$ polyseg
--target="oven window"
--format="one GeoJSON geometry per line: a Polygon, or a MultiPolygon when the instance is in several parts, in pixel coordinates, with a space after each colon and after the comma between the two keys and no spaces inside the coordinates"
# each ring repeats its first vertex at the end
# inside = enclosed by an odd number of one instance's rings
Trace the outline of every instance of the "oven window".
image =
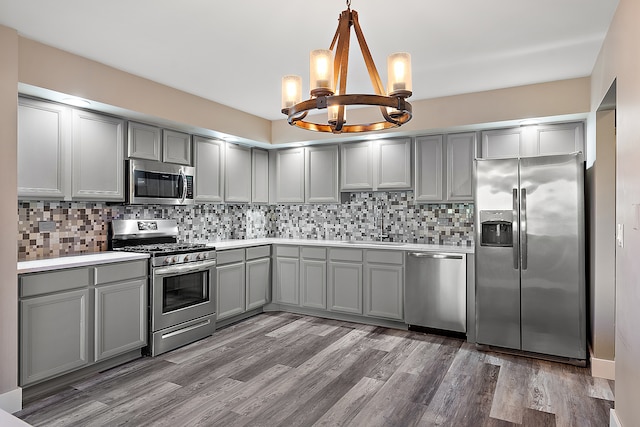
{"type": "Polygon", "coordinates": [[[168,277],[163,278],[163,302],[162,313],[168,313],[183,308],[210,301],[208,281],[209,271],[203,271],[201,272],[191,273],[168,277]]]}

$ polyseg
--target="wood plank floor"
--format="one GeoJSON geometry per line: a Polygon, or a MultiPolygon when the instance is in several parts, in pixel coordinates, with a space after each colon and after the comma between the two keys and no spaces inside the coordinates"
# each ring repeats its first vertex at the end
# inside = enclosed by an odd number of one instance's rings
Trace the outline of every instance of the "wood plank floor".
{"type": "Polygon", "coordinates": [[[495,353],[480,352],[463,340],[415,332],[396,330],[285,313],[265,313],[217,332],[209,338],[155,358],[143,358],[88,378],[44,399],[28,403],[17,416],[33,425],[62,426],[440,426],[607,426],[613,402],[613,382],[591,377],[588,369],[495,353]]]}

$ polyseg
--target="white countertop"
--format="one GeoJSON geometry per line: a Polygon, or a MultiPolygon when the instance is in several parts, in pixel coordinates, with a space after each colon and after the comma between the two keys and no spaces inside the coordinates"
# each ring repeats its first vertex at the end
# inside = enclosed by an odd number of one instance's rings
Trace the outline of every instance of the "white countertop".
{"type": "Polygon", "coordinates": [[[316,246],[333,247],[367,249],[377,249],[411,251],[443,252],[452,253],[466,253],[470,254],[474,253],[474,246],[460,246],[427,244],[384,242],[327,240],[275,238],[264,238],[262,239],[245,239],[208,242],[207,245],[218,250],[232,249],[271,244],[305,246],[316,246]]]}
{"type": "Polygon", "coordinates": [[[48,271],[69,268],[86,266],[100,264],[128,261],[139,259],[145,259],[149,258],[149,254],[125,252],[115,252],[108,251],[96,253],[72,256],[68,256],[28,261],[22,261],[17,263],[18,274],[48,271]]]}

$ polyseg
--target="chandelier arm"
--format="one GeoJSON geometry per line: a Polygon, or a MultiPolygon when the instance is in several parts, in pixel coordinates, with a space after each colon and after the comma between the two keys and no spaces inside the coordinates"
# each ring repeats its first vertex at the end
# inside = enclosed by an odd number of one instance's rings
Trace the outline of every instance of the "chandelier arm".
{"type": "MultiPolygon", "coordinates": [[[[351,10],[344,10],[341,16],[340,31],[338,46],[338,54],[340,70],[339,73],[339,88],[336,87],[338,95],[346,94],[346,90],[349,58],[350,33],[351,21],[351,10]]],[[[341,131],[344,124],[344,117],[345,105],[339,105],[337,115],[335,129],[338,133],[341,131]]]]}
{"type": "Polygon", "coordinates": [[[361,52],[363,57],[374,89],[378,95],[385,95],[386,93],[381,79],[374,62],[358,20],[358,15],[356,11],[352,11],[352,15],[354,28],[359,44],[361,52]]]}

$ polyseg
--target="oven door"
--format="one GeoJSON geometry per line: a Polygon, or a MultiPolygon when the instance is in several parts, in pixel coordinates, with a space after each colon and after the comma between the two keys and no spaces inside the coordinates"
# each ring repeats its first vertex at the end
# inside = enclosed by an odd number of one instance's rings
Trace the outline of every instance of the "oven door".
{"type": "Polygon", "coordinates": [[[207,260],[180,265],[154,268],[152,274],[151,301],[151,330],[154,332],[205,316],[215,314],[216,307],[215,298],[216,293],[215,272],[216,260],[207,260]]]}

